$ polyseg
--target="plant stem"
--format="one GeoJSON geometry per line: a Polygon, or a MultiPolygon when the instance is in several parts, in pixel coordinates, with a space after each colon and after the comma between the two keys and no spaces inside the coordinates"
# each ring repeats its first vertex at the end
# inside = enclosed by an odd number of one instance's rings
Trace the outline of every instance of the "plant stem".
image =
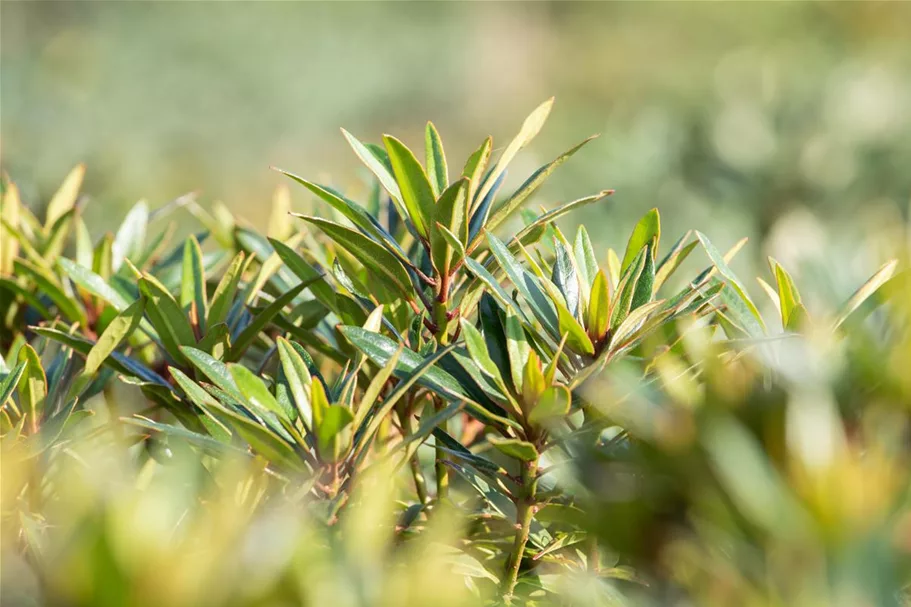
{"type": "MultiPolygon", "coordinates": [[[[449,489],[449,471],[444,462],[446,455],[438,441],[435,448],[435,467],[437,495],[437,500],[442,500],[448,497],[449,489]]],[[[435,412],[439,412],[444,408],[444,404],[441,398],[434,396],[433,400],[435,412]]],[[[446,422],[443,422],[442,429],[446,430],[446,422]]]]}
{"type": "Polygon", "coordinates": [[[535,510],[535,490],[538,465],[536,461],[522,463],[522,488],[524,494],[517,501],[516,531],[512,550],[508,558],[504,575],[501,586],[504,601],[507,605],[511,603],[525,549],[529,536],[531,523],[533,519],[535,510]]]}
{"type": "Polygon", "coordinates": [[[419,500],[422,504],[426,504],[428,499],[426,484],[426,481],[420,468],[420,464],[416,454],[409,461],[415,487],[419,500]]]}

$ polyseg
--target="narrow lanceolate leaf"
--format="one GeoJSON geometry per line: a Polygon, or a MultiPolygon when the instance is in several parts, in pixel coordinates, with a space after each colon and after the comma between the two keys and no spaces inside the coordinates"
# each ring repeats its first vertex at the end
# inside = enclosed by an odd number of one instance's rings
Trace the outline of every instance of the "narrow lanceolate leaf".
{"type": "Polygon", "coordinates": [[[325,278],[320,278],[323,274],[311,265],[298,253],[291,247],[280,241],[272,239],[270,241],[279,257],[292,272],[301,280],[310,284],[310,289],[315,298],[331,310],[335,311],[335,294],[331,286],[326,282],[325,278]]]}
{"type": "Polygon", "coordinates": [[[518,318],[510,309],[506,311],[504,328],[506,340],[507,350],[509,357],[511,377],[513,384],[517,391],[522,391],[524,368],[528,360],[530,349],[524,330],[518,318]]]}
{"type": "Polygon", "coordinates": [[[60,187],[54,195],[48,205],[45,222],[45,227],[48,228],[53,225],[57,220],[72,209],[76,203],[80,188],[82,184],[86,169],[84,164],[80,163],[71,170],[60,187]]]}
{"type": "Polygon", "coordinates": [[[285,381],[288,387],[299,416],[307,429],[312,428],[312,413],[309,394],[311,382],[311,377],[306,364],[302,358],[287,340],[283,338],[278,338],[277,347],[285,381]]]}
{"type": "Polygon", "coordinates": [[[189,314],[191,310],[195,310],[196,323],[201,335],[206,333],[207,299],[205,277],[202,254],[199,243],[194,235],[185,240],[183,258],[180,302],[183,309],[189,314]]]}
{"type": "Polygon", "coordinates": [[[519,151],[529,143],[541,130],[552,108],[554,99],[550,98],[533,111],[524,121],[519,132],[503,152],[478,192],[477,197],[481,201],[501,174],[519,151]]]}
{"type": "Polygon", "coordinates": [[[434,220],[430,233],[431,255],[434,266],[440,274],[447,274],[454,263],[453,258],[456,250],[450,242],[451,238],[447,237],[444,231],[449,231],[450,235],[459,243],[458,248],[463,251],[460,257],[464,257],[464,249],[462,245],[467,239],[457,235],[464,233],[466,224],[465,214],[468,191],[468,183],[466,179],[461,179],[445,190],[438,200],[435,210],[434,220]],[[438,223],[442,228],[438,228],[438,223]]]}
{"type": "Polygon", "coordinates": [[[179,346],[196,346],[196,338],[187,317],[178,303],[162,284],[150,275],[146,274],[139,281],[140,291],[147,297],[146,313],[169,354],[177,360],[181,360],[179,346]]]}
{"type": "Polygon", "coordinates": [[[553,171],[589,142],[598,136],[593,136],[586,139],[562,154],[549,163],[539,168],[508,198],[491,214],[486,226],[488,230],[493,230],[500,225],[517,209],[540,187],[553,171]]]}
{"type": "MultiPolygon", "coordinates": [[[[358,232],[347,227],[316,217],[306,216],[302,218],[318,227],[364,265],[365,268],[391,292],[397,294],[405,300],[413,300],[413,290],[410,278],[407,272],[398,259],[382,246],[358,232]]],[[[392,301],[384,301],[380,303],[392,303],[392,301]]]]}
{"type": "Polygon", "coordinates": [[[406,208],[409,216],[417,231],[424,238],[429,238],[429,227],[434,216],[435,198],[430,183],[424,170],[411,151],[400,141],[391,135],[384,135],[383,139],[390,159],[395,177],[402,195],[402,201],[406,208]]]}
{"type": "Polygon", "coordinates": [[[296,411],[292,409],[285,409],[281,407],[275,397],[271,394],[263,381],[254,373],[242,365],[232,364],[228,366],[229,371],[245,400],[253,406],[260,413],[267,411],[271,412],[290,420],[296,419],[296,411]]]}
{"type": "MultiPolygon", "coordinates": [[[[341,326],[340,331],[349,341],[375,363],[380,366],[384,366],[400,349],[396,342],[379,334],[368,331],[361,327],[351,326],[341,326]]],[[[458,381],[451,375],[439,367],[431,367],[419,378],[418,383],[450,398],[467,398],[466,393],[458,381]]],[[[402,378],[406,377],[422,364],[423,360],[421,356],[410,350],[405,349],[401,352],[397,369],[395,373],[397,377],[402,378]]]]}
{"type": "Polygon", "coordinates": [[[486,438],[494,447],[506,455],[522,461],[536,461],[539,455],[537,450],[533,444],[529,442],[516,439],[508,439],[491,435],[486,438]]]}
{"type": "Polygon", "coordinates": [[[225,271],[213,295],[211,303],[207,312],[207,325],[211,327],[224,322],[234,302],[245,264],[245,256],[244,252],[239,252],[233,259],[225,271]]]}
{"type": "MultiPolygon", "coordinates": [[[[288,443],[268,428],[230,408],[226,407],[213,398],[178,370],[174,369],[172,374],[193,402],[211,415],[229,422],[249,445],[254,450],[271,462],[282,465],[293,470],[304,470],[303,463],[288,443]]],[[[238,400],[242,400],[242,396],[238,395],[238,400]]]]}
{"type": "Polygon", "coordinates": [[[480,182],[483,176],[490,158],[492,146],[492,138],[488,137],[468,158],[463,169],[462,176],[468,179],[470,184],[469,189],[469,208],[473,210],[477,192],[480,187],[480,182]]]}
{"type": "Polygon", "coordinates": [[[429,179],[434,195],[438,197],[448,186],[448,169],[441,139],[439,134],[435,126],[432,122],[428,122],[426,127],[425,136],[426,166],[429,179]]]}
{"type": "Polygon", "coordinates": [[[646,249],[641,249],[631,265],[625,271],[618,285],[613,302],[611,314],[611,328],[615,329],[628,315],[639,277],[645,265],[646,249]]]}
{"type": "Polygon", "coordinates": [[[26,368],[27,362],[19,362],[13,370],[0,381],[0,409],[2,409],[17,387],[21,378],[24,374],[26,368]]]}
{"type": "Polygon", "coordinates": [[[653,250],[652,252],[653,243],[650,241],[646,248],[644,267],[637,281],[630,307],[630,312],[651,301],[652,297],[655,278],[655,268],[653,250]]]}
{"type": "Polygon", "coordinates": [[[98,370],[106,358],[126,339],[135,331],[143,317],[145,299],[141,297],[119,314],[110,322],[89,353],[86,360],[85,373],[92,374],[98,370]]]}
{"type": "Polygon", "coordinates": [[[344,136],[351,146],[355,153],[359,158],[374,174],[380,183],[397,205],[401,205],[402,195],[398,184],[392,173],[383,162],[378,159],[364,144],[344,129],[341,130],[344,136]]]}
{"type": "Polygon", "coordinates": [[[277,298],[258,314],[252,320],[235,339],[228,357],[228,361],[237,361],[265,327],[288,305],[292,302],[302,290],[309,286],[305,281],[297,285],[277,298]]]}
{"type": "Polygon", "coordinates": [[[493,235],[488,232],[488,240],[491,251],[511,281],[513,285],[522,295],[538,319],[552,335],[559,335],[557,314],[552,302],[540,284],[536,277],[525,271],[506,246],[493,235]]]}
{"type": "Polygon", "coordinates": [[[23,259],[16,259],[13,264],[16,274],[27,275],[36,283],[39,288],[57,307],[61,314],[71,321],[85,326],[86,322],[85,311],[64,291],[54,275],[46,269],[33,264],[23,259]]]}
{"type": "Polygon", "coordinates": [[[571,401],[571,394],[568,388],[564,386],[550,386],[539,397],[537,403],[529,415],[528,421],[533,424],[538,425],[546,424],[563,418],[569,413],[571,401]]]}
{"type": "Polygon", "coordinates": [[[502,377],[496,364],[491,358],[483,335],[467,319],[463,318],[460,321],[462,330],[462,334],[470,356],[478,366],[482,372],[498,382],[502,382],[502,377]]]}
{"type": "Polygon", "coordinates": [[[108,303],[118,311],[123,311],[132,303],[112,286],[101,276],[89,269],[66,258],[59,258],[58,263],[73,282],[93,295],[100,298],[108,303]]]}
{"type": "Polygon", "coordinates": [[[544,233],[543,228],[570,212],[582,207],[599,201],[613,194],[614,190],[605,190],[596,194],[575,200],[545,213],[541,215],[518,232],[514,239],[526,245],[537,241],[544,233]]]}
{"type": "Polygon", "coordinates": [[[180,350],[182,354],[192,365],[206,376],[214,385],[240,402],[243,397],[237,385],[226,364],[214,358],[207,353],[192,347],[181,347],[180,350]]]}
{"type": "Polygon", "coordinates": [[[801,303],[801,298],[796,286],[791,276],[776,260],[769,258],[769,262],[776,279],[782,325],[785,329],[791,326],[791,319],[792,313],[801,303]]]}
{"type": "Polygon", "coordinates": [[[578,272],[583,286],[586,290],[591,288],[599,269],[598,263],[587,231],[583,225],[580,225],[574,242],[573,251],[575,258],[578,272]]]}
{"type": "Polygon", "coordinates": [[[149,210],[145,201],[140,201],[131,209],[118,230],[112,245],[112,264],[115,271],[122,265],[124,259],[132,259],[141,253],[145,240],[149,217],[149,210]]]}
{"type": "MultiPolygon", "coordinates": [[[[167,386],[167,382],[155,372],[136,361],[115,351],[102,363],[127,377],[136,377],[145,382],[158,384],[162,386],[167,386]]],[[[55,329],[40,327],[33,328],[37,334],[62,344],[87,357],[94,345],[92,341],[55,329]]]]}
{"type": "Polygon", "coordinates": [[[684,244],[693,232],[689,231],[681,237],[663,260],[657,265],[654,289],[656,293],[677,269],[695,248],[698,244],[698,241],[693,241],[688,244],[684,244]]]}
{"type": "Polygon", "coordinates": [[[349,409],[341,405],[330,405],[325,410],[321,422],[316,429],[318,449],[322,459],[329,462],[336,462],[340,460],[350,445],[350,427],[353,422],[353,415],[349,409]]]}
{"type": "Polygon", "coordinates": [[[860,306],[882,286],[891,279],[895,272],[898,261],[892,260],[885,264],[867,281],[849,298],[838,315],[833,326],[835,330],[842,325],[860,306]]]}
{"type": "MultiPolygon", "coordinates": [[[[18,187],[12,181],[4,184],[6,189],[2,196],[2,208],[0,208],[0,218],[4,226],[8,226],[14,229],[18,228],[21,204],[18,187]]],[[[12,235],[4,235],[4,229],[0,226],[0,275],[6,276],[12,274],[14,260],[18,255],[20,247],[20,239],[12,235]]]]}
{"type": "Polygon", "coordinates": [[[598,270],[595,275],[592,285],[585,323],[590,337],[594,340],[599,340],[605,335],[610,324],[610,302],[608,286],[608,280],[602,270],[598,270]]]}
{"type": "Polygon", "coordinates": [[[651,242],[653,245],[651,249],[651,255],[654,257],[656,255],[660,239],[660,216],[657,209],[650,209],[639,221],[635,227],[629,239],[621,266],[621,272],[626,270],[633,262],[641,249],[651,242]]]}
{"type": "Polygon", "coordinates": [[[563,242],[555,239],[556,258],[554,262],[551,280],[559,290],[571,315],[578,316],[580,305],[580,286],[575,264],[569,250],[563,242]]]}
{"type": "Polygon", "coordinates": [[[590,338],[583,327],[572,313],[560,302],[555,302],[558,313],[558,318],[560,335],[567,336],[567,343],[574,351],[589,355],[594,354],[594,346],[590,338]]]}
{"type": "Polygon", "coordinates": [[[38,419],[43,413],[42,409],[47,392],[47,378],[39,356],[32,346],[25,343],[19,351],[18,359],[19,363],[25,363],[25,371],[19,382],[20,405],[24,408],[30,418],[33,430],[37,430],[38,419]]]}
{"type": "MultiPolygon", "coordinates": [[[[407,256],[398,243],[365,209],[330,188],[313,183],[292,173],[277,169],[282,173],[305,187],[339,212],[356,226],[376,240],[381,242],[402,261],[407,261],[407,256]]],[[[291,216],[302,217],[303,215],[291,212],[291,216]]],[[[274,243],[277,239],[270,238],[270,242],[274,243]]]]}
{"type": "Polygon", "coordinates": [[[745,329],[754,337],[765,334],[765,326],[757,308],[749,297],[745,288],[736,277],[721,254],[708,239],[705,235],[697,231],[696,234],[707,254],[725,281],[727,287],[733,290],[750,313],[744,317],[745,329]]]}

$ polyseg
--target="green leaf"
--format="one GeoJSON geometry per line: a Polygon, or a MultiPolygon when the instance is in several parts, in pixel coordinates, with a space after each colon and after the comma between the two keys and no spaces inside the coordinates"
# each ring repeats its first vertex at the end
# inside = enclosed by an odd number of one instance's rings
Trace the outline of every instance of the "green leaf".
{"type": "MultiPolygon", "coordinates": [[[[380,366],[384,366],[399,350],[399,346],[394,341],[379,334],[368,331],[361,327],[351,326],[341,326],[340,331],[349,341],[375,363],[380,366]]],[[[467,398],[467,394],[457,380],[451,375],[439,367],[432,367],[418,380],[420,384],[449,398],[467,398]]],[[[418,353],[406,349],[401,352],[399,362],[395,373],[398,378],[405,378],[424,362],[418,353]]]]}
{"type": "Polygon", "coordinates": [[[207,312],[207,325],[211,327],[224,322],[234,302],[245,265],[245,256],[244,252],[238,252],[225,271],[216,288],[207,312]]]}
{"type": "Polygon", "coordinates": [[[483,335],[467,319],[463,318],[460,321],[463,338],[467,347],[469,354],[481,371],[499,383],[503,381],[500,371],[496,364],[489,355],[488,349],[483,335]]]}
{"type": "Polygon", "coordinates": [[[146,313],[168,352],[175,360],[181,360],[179,346],[196,346],[196,339],[192,327],[180,306],[164,286],[149,274],[145,274],[139,281],[140,290],[147,297],[146,313]]]}
{"type": "MultiPolygon", "coordinates": [[[[103,364],[108,367],[128,377],[136,377],[148,383],[154,383],[164,386],[168,385],[164,379],[150,369],[130,358],[113,351],[103,364]]],[[[93,341],[79,337],[54,329],[42,327],[36,327],[34,332],[64,345],[70,348],[84,356],[88,355],[94,345],[93,341]]]]}
{"type": "Polygon", "coordinates": [[[726,289],[732,289],[743,303],[749,313],[743,316],[743,322],[748,326],[744,327],[752,337],[757,337],[765,334],[765,326],[756,307],[748,295],[746,290],[729,267],[721,254],[708,239],[705,235],[697,231],[696,234],[703,247],[720,274],[724,277],[726,284],[726,289]]]}
{"type": "Polygon", "coordinates": [[[123,423],[139,427],[182,439],[210,453],[217,455],[222,455],[226,453],[244,453],[244,452],[211,436],[192,431],[180,426],[156,422],[140,416],[129,418],[124,418],[123,423]]]}
{"type": "Polygon", "coordinates": [[[226,364],[214,358],[207,353],[192,347],[183,346],[179,349],[186,360],[187,360],[212,382],[216,386],[237,400],[242,401],[243,397],[235,381],[226,364]]]}
{"type": "Polygon", "coordinates": [[[585,289],[591,289],[596,276],[600,270],[598,264],[588,233],[583,224],[578,229],[574,244],[573,250],[580,278],[585,289]]]}
{"type": "Polygon", "coordinates": [[[85,313],[77,303],[78,299],[70,297],[64,290],[53,275],[49,271],[18,257],[13,263],[14,269],[17,275],[27,274],[36,284],[39,288],[55,305],[61,314],[73,322],[78,322],[84,327],[87,323],[85,313]]]}
{"type": "Polygon", "coordinates": [[[675,244],[665,258],[657,266],[654,288],[656,293],[696,247],[699,244],[697,240],[688,244],[684,244],[687,239],[691,236],[692,231],[687,231],[675,244]]]}
{"type": "Polygon", "coordinates": [[[610,324],[610,301],[607,280],[606,276],[603,271],[599,269],[595,274],[591,289],[589,303],[586,315],[586,325],[590,336],[596,340],[600,340],[606,333],[610,324]]]}
{"type": "MultiPolygon", "coordinates": [[[[301,217],[318,227],[358,260],[372,275],[391,291],[397,293],[407,301],[413,300],[413,290],[410,278],[406,270],[396,258],[384,247],[354,230],[323,219],[309,216],[301,217]]],[[[394,299],[390,301],[381,301],[381,303],[394,303],[394,299]]]]}
{"type": "Polygon", "coordinates": [[[135,331],[143,317],[145,298],[140,298],[115,317],[107,326],[92,348],[87,357],[84,372],[90,375],[95,373],[101,366],[104,361],[118,346],[122,341],[126,339],[135,331]]]}
{"type": "Polygon", "coordinates": [[[448,186],[448,170],[442,142],[439,134],[435,126],[431,121],[426,124],[425,139],[426,161],[427,172],[434,196],[439,196],[448,186]]]}
{"type": "Polygon", "coordinates": [[[385,134],[383,138],[402,197],[402,201],[415,228],[422,237],[429,238],[429,229],[435,213],[435,198],[426,173],[411,151],[401,141],[390,135],[385,134]]]}
{"type": "Polygon", "coordinates": [[[556,311],[552,302],[540,285],[536,277],[525,271],[506,246],[493,235],[488,232],[488,240],[491,251],[510,279],[513,285],[521,294],[538,319],[552,335],[559,335],[559,323],[556,311]]]}
{"type": "Polygon", "coordinates": [[[344,432],[353,423],[353,416],[350,410],[340,405],[331,405],[326,408],[321,421],[316,428],[316,432],[319,451],[323,458],[333,462],[339,461],[343,451],[346,451],[350,443],[350,432],[344,432]]]}
{"type": "Polygon", "coordinates": [[[555,304],[557,309],[560,335],[567,335],[567,342],[575,351],[590,355],[594,354],[594,346],[590,338],[583,327],[569,310],[562,302],[556,301],[555,304]]]}
{"type": "Polygon", "coordinates": [[[456,235],[441,224],[437,222],[436,226],[440,234],[447,244],[451,247],[452,255],[446,267],[449,272],[452,272],[451,268],[457,265],[464,259],[466,254],[465,247],[456,235]]]}
{"type": "Polygon", "coordinates": [[[351,146],[355,153],[361,160],[374,174],[382,186],[386,189],[390,196],[402,212],[405,209],[401,207],[403,197],[398,184],[392,173],[383,162],[382,162],[362,143],[356,138],[344,129],[341,130],[344,136],[351,146]]]}
{"type": "Polygon", "coordinates": [[[568,310],[573,317],[578,316],[581,304],[579,280],[575,263],[568,248],[562,240],[555,239],[556,256],[554,261],[551,280],[557,288],[562,296],[568,310]]]}
{"type": "Polygon", "coordinates": [[[654,255],[652,250],[653,244],[651,240],[646,246],[645,261],[643,269],[636,283],[635,290],[630,305],[630,312],[651,301],[652,297],[655,278],[655,274],[654,255]]]}
{"type": "Polygon", "coordinates": [[[849,299],[842,308],[833,325],[833,330],[838,328],[870,297],[882,286],[890,280],[894,274],[898,263],[898,260],[891,260],[885,264],[864,283],[849,299]]]}
{"type": "Polygon", "coordinates": [[[55,317],[47,308],[35,292],[20,285],[12,280],[5,278],[0,278],[0,289],[4,289],[14,296],[22,297],[24,301],[30,305],[42,318],[51,319],[55,317]]]}
{"type": "Polygon", "coordinates": [[[207,307],[208,307],[206,290],[205,273],[203,265],[202,254],[198,240],[194,236],[190,236],[185,242],[184,246],[183,257],[180,304],[185,311],[192,316],[191,310],[195,307],[196,324],[201,334],[205,333],[206,329],[207,307]]]}
{"type": "Polygon", "coordinates": [[[288,340],[280,337],[277,341],[277,347],[284,376],[286,382],[300,418],[304,423],[306,428],[312,428],[312,414],[309,395],[311,382],[311,377],[305,362],[288,340]]]}
{"type": "Polygon", "coordinates": [[[487,435],[488,442],[501,452],[510,457],[523,461],[530,462],[535,461],[539,458],[539,453],[533,444],[529,442],[516,439],[510,439],[499,437],[495,435],[487,435]]]}
{"type": "Polygon", "coordinates": [[[32,346],[26,343],[19,349],[18,362],[25,365],[25,370],[19,381],[18,389],[20,397],[20,403],[29,417],[34,428],[38,428],[38,420],[43,413],[42,409],[47,395],[47,378],[39,356],[32,346]]]}
{"type": "Polygon", "coordinates": [[[65,179],[48,204],[46,213],[45,226],[48,227],[53,226],[56,221],[68,212],[72,210],[77,200],[80,188],[84,178],[86,167],[81,163],[72,169],[65,179]]]}
{"type": "MultiPolygon", "coordinates": [[[[392,236],[385,230],[378,223],[367,211],[357,204],[331,189],[311,182],[294,174],[279,169],[280,172],[301,184],[329,204],[360,229],[364,231],[374,239],[379,241],[402,261],[406,263],[410,263],[406,254],[392,236]]],[[[297,213],[290,213],[296,217],[304,217],[304,215],[297,213]]],[[[269,238],[274,243],[274,239],[269,238]]]]}
{"type": "Polygon", "coordinates": [[[27,362],[23,361],[18,363],[11,372],[4,376],[0,383],[0,409],[2,409],[17,387],[26,370],[27,362]]]}
{"type": "Polygon", "coordinates": [[[257,315],[252,320],[235,339],[227,359],[231,362],[239,360],[247,349],[253,342],[262,330],[282,311],[285,306],[289,305],[302,290],[310,285],[306,282],[302,282],[278,297],[257,315]]]}
{"type": "Polygon", "coordinates": [[[288,268],[301,280],[310,284],[310,289],[316,299],[329,309],[335,311],[335,294],[332,288],[326,281],[322,273],[309,264],[300,254],[286,244],[274,239],[268,240],[273,246],[275,251],[288,268]]]}
{"type": "Polygon", "coordinates": [[[430,236],[431,252],[431,257],[435,267],[440,274],[448,274],[452,266],[456,263],[453,259],[454,251],[462,250],[461,258],[465,256],[463,242],[468,240],[457,235],[466,231],[467,223],[466,213],[467,207],[468,181],[461,179],[447,188],[440,197],[435,210],[435,220],[432,225],[430,236]]]}
{"type": "Polygon", "coordinates": [[[140,201],[129,212],[118,230],[112,244],[112,266],[115,271],[119,269],[125,259],[132,259],[141,254],[145,242],[147,226],[149,221],[149,210],[145,201],[140,201]]]}
{"type": "MultiPolygon", "coordinates": [[[[520,242],[525,245],[535,242],[541,238],[545,232],[544,228],[564,215],[579,208],[599,201],[613,194],[614,190],[605,190],[596,194],[575,200],[541,215],[518,232],[513,240],[520,242]]],[[[476,243],[474,241],[469,249],[470,251],[476,243]]]]}
{"type": "Polygon", "coordinates": [[[264,382],[254,373],[242,365],[230,364],[227,368],[244,398],[244,401],[249,403],[260,412],[268,411],[292,421],[296,416],[296,411],[282,408],[276,399],[269,391],[264,382]]]}
{"type": "Polygon", "coordinates": [[[783,327],[787,328],[791,325],[790,320],[792,313],[796,307],[801,304],[801,298],[796,286],[790,274],[773,258],[769,258],[769,262],[776,279],[777,284],[781,318],[783,327]]]}
{"type": "Polygon", "coordinates": [[[549,163],[539,168],[508,198],[492,213],[486,225],[487,230],[492,230],[498,227],[538,189],[556,168],[561,165],[585,145],[598,136],[593,136],[586,139],[562,154],[549,163]]]}
{"type": "Polygon", "coordinates": [[[525,332],[518,318],[510,309],[506,310],[504,327],[507,349],[509,356],[511,379],[517,392],[521,391],[523,384],[523,376],[524,368],[528,360],[530,349],[525,332]]]}
{"type": "Polygon", "coordinates": [[[89,269],[66,258],[60,258],[57,262],[64,271],[76,284],[95,296],[100,298],[120,312],[124,310],[132,303],[112,286],[100,275],[89,269]]]}
{"type": "Polygon", "coordinates": [[[488,137],[468,158],[463,169],[462,176],[469,180],[469,190],[468,201],[471,206],[476,199],[476,193],[480,186],[480,182],[490,158],[492,146],[492,138],[488,137]]]}
{"type": "Polygon", "coordinates": [[[621,266],[621,272],[625,271],[633,262],[641,249],[645,247],[648,243],[652,243],[651,255],[655,257],[660,239],[660,216],[658,210],[653,208],[644,215],[639,221],[631,234],[621,266]]]}
{"type": "Polygon", "coordinates": [[[538,425],[543,425],[553,420],[564,418],[569,413],[571,402],[571,394],[568,388],[564,386],[550,386],[541,394],[535,406],[529,415],[528,421],[533,424],[538,425]]]}
{"type": "Polygon", "coordinates": [[[530,142],[539,132],[546,120],[553,106],[554,98],[550,98],[535,109],[524,121],[519,132],[508,145],[489,174],[476,196],[476,200],[483,200],[499,177],[518,152],[530,142]]]}
{"type": "Polygon", "coordinates": [[[631,265],[626,268],[618,286],[615,296],[611,314],[611,329],[615,329],[625,319],[629,312],[635,290],[640,276],[645,265],[646,249],[641,249],[631,265]]]}
{"type": "Polygon", "coordinates": [[[299,457],[288,443],[275,433],[266,427],[244,415],[238,413],[215,400],[197,386],[177,369],[172,369],[172,373],[176,380],[195,404],[215,417],[213,411],[218,412],[222,418],[230,422],[240,436],[257,452],[270,461],[284,466],[293,470],[301,471],[305,468],[299,457]]]}

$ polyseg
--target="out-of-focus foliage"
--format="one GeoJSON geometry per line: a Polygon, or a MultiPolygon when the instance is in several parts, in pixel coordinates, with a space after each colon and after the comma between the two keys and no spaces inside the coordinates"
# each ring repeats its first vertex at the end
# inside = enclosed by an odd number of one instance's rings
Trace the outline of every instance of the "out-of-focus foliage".
{"type": "Polygon", "coordinates": [[[102,605],[374,605],[905,604],[911,583],[911,382],[909,234],[901,220],[857,246],[882,263],[842,263],[843,250],[796,247],[801,274],[773,257],[756,285],[729,267],[746,242],[719,250],[702,231],[668,241],[658,209],[647,211],[611,249],[594,244],[584,227],[568,238],[555,220],[606,197],[608,190],[538,213],[519,206],[578,146],[546,163],[516,188],[502,189],[503,175],[542,128],[552,101],[533,111],[510,143],[496,149],[488,139],[462,163],[428,123],[422,153],[387,135],[380,147],[343,133],[371,175],[363,202],[289,172],[323,203],[316,214],[292,219],[288,189],[276,190],[265,236],[218,204],[208,211],[189,195],[155,209],[136,203],[114,233],[94,237],[83,219],[82,165],[72,170],[47,204],[36,204],[5,178],[2,197],[0,410],[2,595],[3,604],[102,605]],[[173,214],[186,207],[201,224],[198,232],[176,243],[173,214]]]}

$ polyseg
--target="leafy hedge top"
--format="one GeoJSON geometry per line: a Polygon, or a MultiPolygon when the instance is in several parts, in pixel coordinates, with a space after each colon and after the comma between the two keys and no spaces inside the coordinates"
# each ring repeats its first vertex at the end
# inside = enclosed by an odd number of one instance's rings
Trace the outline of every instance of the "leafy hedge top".
{"type": "MultiPolygon", "coordinates": [[[[287,197],[279,195],[269,237],[241,224],[221,206],[207,212],[186,197],[153,212],[142,201],[130,211],[117,233],[93,242],[82,218],[79,191],[85,167],[74,169],[46,208],[43,223],[21,202],[14,182],[4,182],[0,260],[0,299],[3,311],[0,398],[4,449],[22,459],[63,457],[68,434],[85,423],[147,445],[184,444],[208,461],[253,456],[280,495],[304,500],[330,530],[357,508],[359,483],[381,471],[404,506],[399,526],[420,537],[421,521],[432,521],[452,506],[474,520],[457,549],[480,593],[508,601],[554,590],[546,581],[548,571],[592,570],[607,577],[628,577],[628,569],[600,568],[600,555],[610,548],[586,522],[579,506],[596,495],[554,471],[636,445],[630,424],[593,387],[607,377],[628,373],[649,383],[672,372],[695,383],[718,365],[737,364],[745,351],[766,351],[774,341],[769,326],[728,264],[743,242],[723,255],[701,232],[688,232],[670,247],[662,246],[660,216],[654,208],[635,225],[625,246],[601,258],[584,226],[570,239],[553,222],[579,206],[603,201],[610,189],[537,213],[522,211],[523,226],[509,236],[498,235],[554,169],[585,145],[589,138],[537,170],[510,194],[499,194],[510,161],[539,133],[553,100],[535,109],[494,163],[490,137],[457,170],[451,172],[439,133],[428,123],[423,164],[400,140],[386,134],[382,146],[363,143],[343,130],[355,153],[377,179],[368,202],[360,205],[334,189],[282,170],[327,205],[325,216],[303,215],[300,232],[286,228],[287,197]],[[114,377],[139,388],[148,403],[117,413],[101,425],[89,420],[92,399],[110,391],[114,377]],[[149,224],[186,205],[206,228],[173,248],[170,229],[153,234],[149,224]],[[700,246],[707,255],[708,267],[691,277],[670,279],[700,246]],[[433,445],[433,487],[428,487],[421,445],[433,445]]],[[[837,330],[896,273],[896,261],[885,265],[830,319],[811,319],[792,277],[772,259],[772,286],[762,283],[778,309],[784,334],[837,330]]],[[[35,515],[42,507],[38,498],[25,509],[35,515]]]]}

